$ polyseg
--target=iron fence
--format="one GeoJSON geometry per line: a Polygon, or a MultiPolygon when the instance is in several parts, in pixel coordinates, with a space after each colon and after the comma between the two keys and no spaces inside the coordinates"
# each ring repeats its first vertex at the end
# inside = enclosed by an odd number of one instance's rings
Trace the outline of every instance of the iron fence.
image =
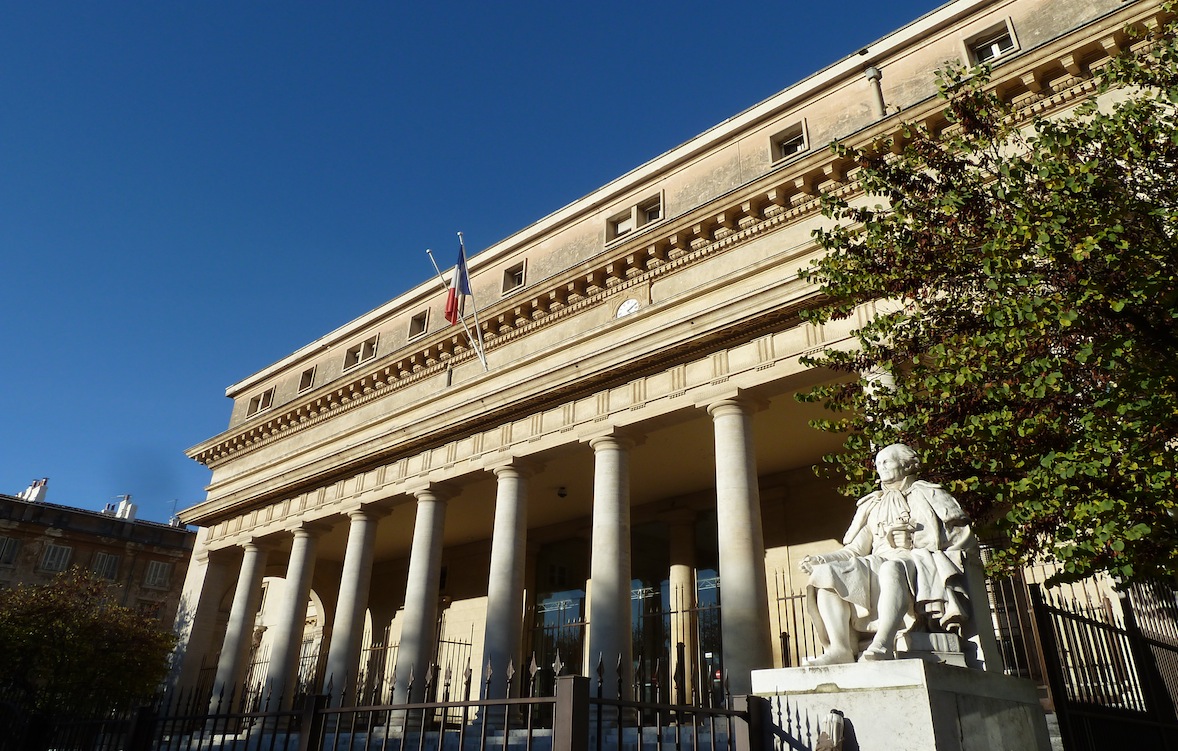
{"type": "MultiPolygon", "coordinates": [[[[585,751],[624,748],[633,751],[770,751],[771,731],[768,704],[764,699],[726,696],[722,707],[702,707],[665,703],[661,683],[653,682],[653,702],[607,697],[610,681],[599,659],[595,692],[588,677],[556,675],[552,693],[540,693],[539,669],[533,661],[521,676],[487,676],[482,687],[485,696],[492,680],[507,681],[510,696],[502,699],[477,699],[478,688],[468,667],[459,677],[448,671],[429,670],[422,692],[410,686],[410,695],[439,696],[436,700],[358,707],[331,707],[327,695],[305,696],[291,707],[280,706],[282,691],[269,692],[254,704],[247,689],[211,697],[202,692],[176,693],[138,711],[115,714],[71,726],[51,735],[24,738],[12,749],[83,749],[99,751],[255,751],[339,751],[344,748],[371,751],[493,751],[585,751]]],[[[553,673],[564,667],[557,661],[553,673]]]]}
{"type": "Polygon", "coordinates": [[[821,655],[821,648],[818,642],[816,633],[806,612],[804,592],[794,592],[789,589],[787,573],[779,570],[774,572],[775,598],[777,621],[779,625],[779,644],[782,658],[782,667],[800,666],[806,658],[821,655]]]}
{"type": "Polygon", "coordinates": [[[1157,585],[1140,585],[1121,594],[1119,616],[1112,607],[1093,608],[1087,603],[1032,586],[1030,592],[1062,738],[1069,751],[1095,751],[1132,738],[1134,748],[1152,751],[1173,751],[1178,748],[1178,720],[1175,716],[1175,704],[1178,700],[1178,646],[1173,623],[1156,618],[1153,611],[1170,612],[1176,607],[1174,588],[1157,585]],[[1135,615],[1137,610],[1151,612],[1144,620],[1152,630],[1145,631],[1135,615]]]}

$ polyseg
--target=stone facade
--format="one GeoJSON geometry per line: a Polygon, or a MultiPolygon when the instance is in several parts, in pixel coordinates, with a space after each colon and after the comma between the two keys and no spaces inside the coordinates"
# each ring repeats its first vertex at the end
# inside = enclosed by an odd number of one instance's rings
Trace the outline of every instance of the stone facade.
{"type": "Polygon", "coordinates": [[[103,513],[0,495],[0,587],[47,583],[59,572],[74,565],[89,569],[118,587],[119,604],[155,615],[167,624],[174,621],[196,533],[183,527],[118,517],[113,513],[103,513]]]}
{"type": "Polygon", "coordinates": [[[408,672],[440,659],[436,640],[465,643],[464,659],[499,672],[534,652],[545,666],[559,647],[568,671],[588,671],[600,656],[628,671],[678,668],[675,644],[684,643],[684,672],[697,691],[706,692],[718,670],[728,671],[734,692],[749,690],[751,670],[796,663],[806,644],[790,614],[805,580],[796,563],[810,552],[834,549],[854,506],[811,470],[838,442],[807,427],[819,408],[798,403],[793,394],[833,375],[803,366],[799,358],[821,347],[848,343],[855,319],[818,328],[800,323],[798,313],[816,298],[797,273],[818,251],[810,235],[822,222],[817,195],[828,190],[859,200],[846,176],[854,168],[824,147],[835,138],[861,144],[914,122],[943,127],[931,71],[950,60],[994,58],[994,86],[1026,116],[1065,110],[1094,92],[1091,70],[1124,45],[1123,26],[1159,14],[1156,3],[1113,0],[957,0],[734,117],[476,255],[469,269],[486,345],[487,370],[443,311],[445,292],[432,279],[227,389],[234,404],[227,430],[189,450],[213,472],[206,501],[181,513],[201,530],[185,587],[184,656],[175,680],[192,685],[203,670],[223,685],[242,680],[249,658],[263,580],[285,583],[267,594],[267,679],[277,686],[293,682],[311,601],[322,633],[324,683],[373,667],[360,653],[374,642],[397,643],[396,698],[404,698],[408,672]]]}

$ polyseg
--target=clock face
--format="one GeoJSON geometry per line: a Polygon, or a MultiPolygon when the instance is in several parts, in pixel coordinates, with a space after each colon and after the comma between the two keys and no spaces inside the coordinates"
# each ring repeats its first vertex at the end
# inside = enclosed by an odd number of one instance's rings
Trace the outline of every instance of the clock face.
{"type": "Polygon", "coordinates": [[[638,310],[639,306],[639,302],[634,299],[627,299],[618,306],[616,316],[617,318],[621,318],[638,310]]]}

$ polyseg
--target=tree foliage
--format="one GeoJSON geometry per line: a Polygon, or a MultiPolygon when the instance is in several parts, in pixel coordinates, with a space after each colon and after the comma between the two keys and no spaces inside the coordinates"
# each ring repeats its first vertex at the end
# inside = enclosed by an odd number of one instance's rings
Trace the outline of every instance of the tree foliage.
{"type": "Polygon", "coordinates": [[[117,604],[112,597],[117,590],[93,574],[75,567],[58,575],[52,582],[42,585],[22,585],[0,592],[0,687],[8,698],[32,710],[43,712],[81,712],[127,706],[151,696],[166,674],[168,654],[176,642],[172,633],[154,618],[117,604]]]}
{"type": "Polygon", "coordinates": [[[853,381],[819,387],[800,398],[823,402],[837,413],[815,427],[846,433],[845,452],[828,458],[848,478],[847,493],[862,494],[871,488],[871,447],[902,441],[921,452],[928,477],[945,485],[979,521],[995,524],[1005,541],[992,566],[1001,570],[1039,557],[1056,561],[1065,580],[1105,571],[1125,579],[1178,573],[1178,528],[1174,520],[1178,474],[1178,53],[1173,27],[1161,27],[1146,38],[1139,30],[1129,51],[1097,72],[1098,96],[1062,116],[1025,121],[988,89],[987,69],[952,68],[937,74],[949,126],[937,134],[921,126],[905,126],[902,139],[881,140],[865,148],[833,147],[860,168],[854,175],[867,198],[856,202],[824,196],[824,213],[837,224],[814,235],[826,253],[802,274],[820,287],[827,301],[805,315],[814,323],[847,318],[858,305],[877,300],[880,314],[855,332],[857,350],[828,350],[808,362],[859,375],[853,381]]]}

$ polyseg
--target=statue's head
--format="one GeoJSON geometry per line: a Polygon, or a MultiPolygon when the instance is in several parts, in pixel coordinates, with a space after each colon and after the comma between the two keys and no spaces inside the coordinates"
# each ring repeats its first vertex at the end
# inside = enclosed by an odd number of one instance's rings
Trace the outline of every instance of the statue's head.
{"type": "Polygon", "coordinates": [[[875,461],[877,472],[881,481],[887,483],[896,482],[906,477],[915,476],[919,469],[919,460],[915,450],[904,444],[891,444],[878,452],[875,461]]]}

